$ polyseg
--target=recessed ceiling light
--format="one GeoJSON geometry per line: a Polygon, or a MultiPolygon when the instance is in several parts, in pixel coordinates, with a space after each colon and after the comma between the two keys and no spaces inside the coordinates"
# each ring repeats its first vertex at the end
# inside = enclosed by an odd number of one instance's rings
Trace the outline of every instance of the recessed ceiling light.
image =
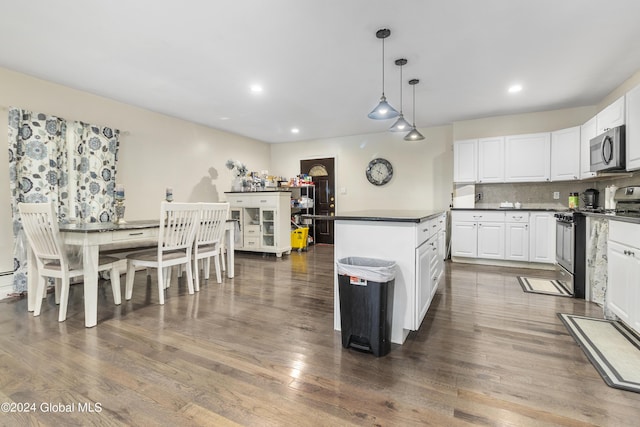
{"type": "Polygon", "coordinates": [[[261,93],[263,90],[262,86],[256,84],[252,84],[254,85],[251,85],[250,89],[252,93],[261,93]]]}
{"type": "Polygon", "coordinates": [[[297,134],[301,131],[297,128],[292,128],[291,131],[291,133],[296,134],[297,134]]]}
{"type": "Polygon", "coordinates": [[[518,84],[513,84],[515,85],[510,86],[508,90],[509,93],[517,93],[521,91],[522,91],[523,88],[522,85],[518,84]]]}

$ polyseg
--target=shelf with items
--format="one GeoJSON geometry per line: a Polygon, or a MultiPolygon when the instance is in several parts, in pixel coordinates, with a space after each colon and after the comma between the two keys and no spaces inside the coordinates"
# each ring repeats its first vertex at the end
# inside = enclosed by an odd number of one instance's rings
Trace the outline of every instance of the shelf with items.
{"type": "Polygon", "coordinates": [[[292,228],[295,229],[303,227],[307,227],[308,229],[307,239],[309,244],[315,243],[315,229],[313,220],[308,218],[302,218],[303,215],[315,215],[315,185],[300,185],[287,187],[291,190],[291,200],[292,228]]]}

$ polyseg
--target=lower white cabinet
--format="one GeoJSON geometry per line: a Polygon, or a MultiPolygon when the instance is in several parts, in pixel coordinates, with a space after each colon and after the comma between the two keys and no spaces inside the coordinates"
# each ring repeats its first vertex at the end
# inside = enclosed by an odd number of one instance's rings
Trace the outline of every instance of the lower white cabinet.
{"type": "Polygon", "coordinates": [[[553,264],[556,260],[555,248],[556,220],[553,213],[547,212],[532,211],[529,215],[529,261],[537,263],[548,263],[553,264]]]}
{"type": "Polygon", "coordinates": [[[291,249],[290,226],[291,214],[290,191],[265,191],[263,192],[231,192],[225,193],[230,206],[230,214],[231,218],[239,221],[240,231],[234,248],[238,250],[274,253],[279,257],[284,253],[290,253],[291,249]]]}
{"type": "Polygon", "coordinates": [[[504,259],[505,237],[505,213],[494,211],[452,211],[452,234],[451,236],[452,256],[497,259],[504,259]]]}
{"type": "Polygon", "coordinates": [[[608,308],[621,320],[636,331],[640,333],[640,283],[638,279],[640,275],[640,225],[615,221],[609,221],[610,225],[608,247],[607,251],[608,263],[607,297],[606,302],[608,308]]]}
{"type": "Polygon", "coordinates": [[[505,259],[515,261],[529,261],[529,212],[519,212],[515,213],[511,212],[506,214],[505,247],[505,259]]]}
{"type": "Polygon", "coordinates": [[[460,210],[452,211],[451,240],[451,257],[460,257],[502,260],[553,264],[555,260],[555,219],[552,212],[519,210],[505,211],[460,210]]]}

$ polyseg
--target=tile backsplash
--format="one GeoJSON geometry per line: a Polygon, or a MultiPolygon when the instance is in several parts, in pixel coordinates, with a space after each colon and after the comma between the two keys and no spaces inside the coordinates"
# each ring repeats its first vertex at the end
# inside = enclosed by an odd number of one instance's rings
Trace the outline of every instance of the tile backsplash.
{"type": "MultiPolygon", "coordinates": [[[[599,205],[604,207],[604,196],[606,187],[614,185],[618,188],[628,186],[640,186],[640,172],[629,174],[599,177],[581,181],[532,183],[475,184],[475,194],[482,194],[481,200],[475,203],[475,208],[498,208],[501,202],[509,201],[513,203],[520,202],[523,209],[530,208],[552,208],[559,209],[568,208],[568,201],[569,193],[574,192],[582,193],[587,189],[593,188],[599,191],[599,205]],[[559,192],[560,196],[556,201],[553,197],[553,192],[559,192]]],[[[582,199],[578,207],[582,207],[582,199]]]]}

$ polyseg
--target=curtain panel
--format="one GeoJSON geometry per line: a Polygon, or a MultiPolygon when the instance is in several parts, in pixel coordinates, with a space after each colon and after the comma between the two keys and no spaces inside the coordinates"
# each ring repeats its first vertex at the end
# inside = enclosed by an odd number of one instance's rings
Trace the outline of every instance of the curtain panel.
{"type": "Polygon", "coordinates": [[[70,121],[42,113],[35,113],[17,108],[10,108],[8,120],[9,154],[9,179],[14,238],[14,260],[13,291],[19,293],[27,290],[26,240],[18,214],[17,204],[21,202],[31,203],[54,202],[60,221],[109,222],[114,218],[114,190],[115,186],[119,132],[111,128],[70,121]]]}

